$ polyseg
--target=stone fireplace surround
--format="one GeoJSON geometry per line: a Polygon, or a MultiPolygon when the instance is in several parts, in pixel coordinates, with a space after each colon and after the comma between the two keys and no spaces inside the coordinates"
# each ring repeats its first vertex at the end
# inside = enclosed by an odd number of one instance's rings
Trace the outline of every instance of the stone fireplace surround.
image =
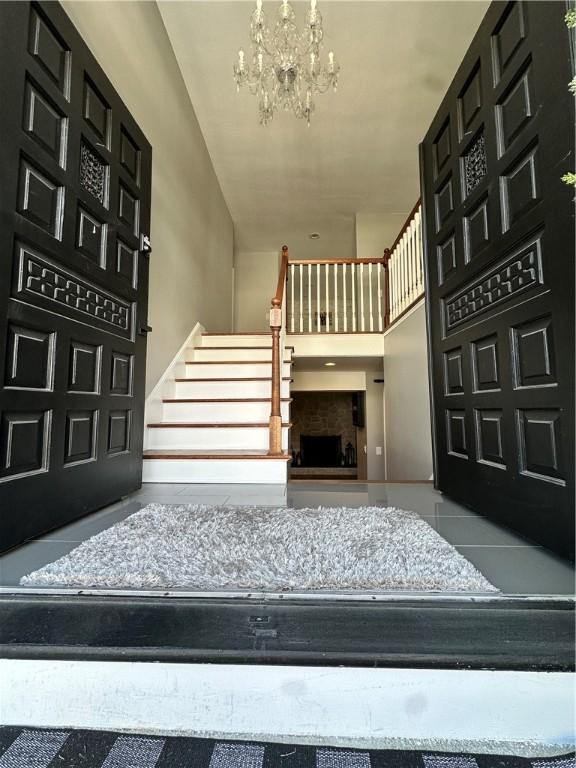
{"type": "MultiPolygon", "coordinates": [[[[352,392],[333,392],[321,391],[317,392],[292,392],[291,418],[292,426],[290,433],[290,442],[291,448],[296,454],[302,450],[301,437],[340,437],[338,452],[344,452],[347,444],[351,443],[355,451],[357,450],[356,439],[356,428],[353,423],[352,408],[352,392]]],[[[323,469],[342,470],[346,469],[346,474],[355,474],[354,468],[340,467],[333,462],[319,464],[318,467],[323,469]]],[[[296,471],[306,474],[305,470],[312,471],[311,465],[307,462],[301,467],[294,467],[296,471]]]]}

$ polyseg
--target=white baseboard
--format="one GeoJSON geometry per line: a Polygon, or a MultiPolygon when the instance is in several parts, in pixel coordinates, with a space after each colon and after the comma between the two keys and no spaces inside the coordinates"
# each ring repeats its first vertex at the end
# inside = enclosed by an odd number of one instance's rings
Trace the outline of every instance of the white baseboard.
{"type": "Polygon", "coordinates": [[[162,415],[162,400],[174,394],[170,391],[174,386],[174,380],[179,374],[184,375],[186,351],[199,345],[202,335],[205,329],[200,323],[196,324],[180,348],[145,401],[144,420],[144,449],[147,449],[148,436],[147,423],[160,422],[162,415]]]}

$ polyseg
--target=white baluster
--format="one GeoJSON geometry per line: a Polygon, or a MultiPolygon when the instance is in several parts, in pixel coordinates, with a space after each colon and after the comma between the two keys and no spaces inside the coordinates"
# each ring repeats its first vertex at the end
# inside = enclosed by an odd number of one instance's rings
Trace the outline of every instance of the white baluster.
{"type": "Polygon", "coordinates": [[[408,307],[410,304],[410,226],[406,231],[406,298],[405,307],[408,307]]]}
{"type": "Polygon", "coordinates": [[[320,294],[321,296],[320,287],[320,264],[316,264],[316,309],[317,321],[316,325],[318,334],[321,332],[321,324],[320,317],[321,307],[321,303],[320,294]]]}
{"type": "Polygon", "coordinates": [[[334,330],[337,334],[339,331],[339,322],[338,299],[338,283],[337,279],[338,273],[338,265],[334,263],[334,309],[335,317],[334,326],[334,330]]]}
{"type": "Polygon", "coordinates": [[[356,308],[356,301],[355,288],[356,278],[355,280],[356,272],[356,265],[352,263],[351,268],[351,284],[352,306],[352,329],[355,333],[357,329],[356,308]]]}
{"type": "Polygon", "coordinates": [[[418,275],[418,295],[421,295],[424,291],[424,283],[423,264],[422,241],[421,210],[419,207],[415,217],[416,231],[417,263],[418,275]]]}
{"type": "Polygon", "coordinates": [[[403,267],[402,254],[402,240],[398,244],[397,263],[398,276],[397,287],[398,291],[397,300],[397,316],[401,313],[402,299],[402,271],[403,267]]]}
{"type": "Polygon", "coordinates": [[[369,295],[369,322],[370,332],[373,332],[374,328],[373,309],[373,291],[372,272],[373,264],[369,262],[368,269],[369,295]]]}
{"type": "Polygon", "coordinates": [[[365,330],[364,299],[364,265],[362,262],[360,265],[360,319],[361,331],[364,332],[365,330]]]}
{"type": "Polygon", "coordinates": [[[394,289],[395,283],[394,251],[391,252],[388,264],[389,276],[389,290],[390,294],[389,305],[390,321],[393,319],[394,315],[395,287],[394,289]]]}
{"type": "Polygon", "coordinates": [[[417,234],[416,219],[414,217],[411,223],[412,247],[413,275],[413,290],[412,301],[416,300],[418,296],[418,264],[417,241],[417,234]]]}
{"type": "Polygon", "coordinates": [[[406,278],[407,282],[406,287],[406,307],[408,307],[410,303],[411,289],[411,238],[410,227],[408,227],[406,234],[406,278]]]}
{"type": "Polygon", "coordinates": [[[402,293],[403,295],[403,300],[402,309],[404,310],[407,305],[408,277],[408,236],[407,232],[405,232],[402,239],[403,245],[403,289],[402,293]]]}
{"type": "Polygon", "coordinates": [[[394,250],[390,262],[392,271],[393,295],[392,307],[391,314],[391,319],[395,318],[397,314],[398,296],[398,245],[394,250]]]}
{"type": "Polygon", "coordinates": [[[329,294],[329,264],[325,264],[325,286],[326,308],[326,332],[330,333],[329,307],[330,305],[329,294]]]}
{"type": "Polygon", "coordinates": [[[301,334],[303,331],[303,270],[303,266],[304,265],[300,264],[299,269],[299,296],[300,300],[299,305],[299,328],[301,334]]]}
{"type": "Polygon", "coordinates": [[[311,264],[308,264],[308,288],[307,292],[308,314],[308,332],[311,333],[312,331],[312,303],[311,280],[311,264]]]}
{"type": "Polygon", "coordinates": [[[343,320],[344,324],[344,332],[348,332],[347,300],[346,269],[347,266],[345,262],[343,265],[343,306],[344,316],[343,320]]]}
{"type": "Polygon", "coordinates": [[[295,276],[295,265],[291,264],[290,267],[291,299],[291,303],[290,322],[291,332],[294,333],[295,327],[295,288],[294,284],[295,276]]]}
{"type": "Polygon", "coordinates": [[[406,293],[408,286],[408,236],[406,232],[402,235],[402,313],[406,307],[406,293]]]}
{"type": "Polygon", "coordinates": [[[381,274],[384,267],[380,265],[377,265],[377,286],[378,308],[378,328],[379,332],[383,332],[383,318],[382,309],[383,299],[381,283],[381,274]]]}

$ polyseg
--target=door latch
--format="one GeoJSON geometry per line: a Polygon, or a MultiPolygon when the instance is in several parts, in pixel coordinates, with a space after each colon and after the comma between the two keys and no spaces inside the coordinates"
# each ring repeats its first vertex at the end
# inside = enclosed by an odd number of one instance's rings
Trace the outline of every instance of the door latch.
{"type": "Polygon", "coordinates": [[[151,241],[149,236],[142,233],[140,237],[140,251],[144,254],[149,255],[152,250],[151,245],[151,241]]]}

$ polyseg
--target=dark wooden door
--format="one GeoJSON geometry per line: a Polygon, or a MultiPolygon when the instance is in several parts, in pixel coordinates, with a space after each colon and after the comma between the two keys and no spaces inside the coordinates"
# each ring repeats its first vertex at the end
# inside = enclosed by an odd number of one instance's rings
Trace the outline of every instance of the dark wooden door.
{"type": "Polygon", "coordinates": [[[562,2],[492,3],[420,149],[424,212],[429,336],[434,423],[436,485],[443,492],[533,540],[571,557],[574,551],[574,189],[561,182],[562,174],[574,168],[573,135],[573,100],[566,87],[572,75],[571,51],[562,2]]]}
{"type": "Polygon", "coordinates": [[[150,219],[151,147],[59,4],[2,2],[0,6],[0,548],[5,550],[43,532],[66,523],[121,497],[140,485],[148,281],[147,235],[150,219]]]}

